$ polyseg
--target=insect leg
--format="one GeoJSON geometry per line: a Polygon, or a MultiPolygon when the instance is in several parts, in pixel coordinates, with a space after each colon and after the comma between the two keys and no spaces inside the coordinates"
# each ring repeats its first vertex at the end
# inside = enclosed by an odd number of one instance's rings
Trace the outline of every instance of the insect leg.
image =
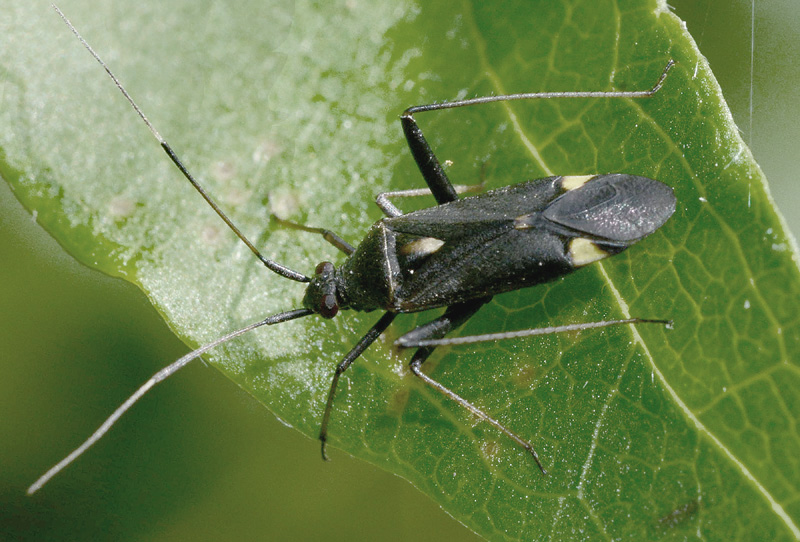
{"type": "Polygon", "coordinates": [[[355,252],[355,248],[346,241],[340,236],[334,232],[328,229],[308,226],[283,219],[272,213],[272,219],[276,221],[279,225],[293,229],[319,234],[329,243],[346,254],[350,255],[355,252]]]}
{"type": "Polygon", "coordinates": [[[395,343],[402,348],[429,347],[452,345],[469,344],[557,333],[580,331],[597,328],[628,324],[659,324],[671,329],[673,321],[654,319],[629,318],[620,320],[613,320],[566,325],[487,334],[447,338],[431,336],[426,337],[418,336],[413,336],[409,333],[399,338],[395,343]]]}
{"type": "Polygon", "coordinates": [[[456,200],[458,196],[437,158],[427,142],[413,115],[420,112],[433,111],[504,101],[563,98],[645,98],[653,96],[659,91],[675,61],[670,59],[665,66],[659,78],[652,88],[647,90],[629,91],[592,91],[538,92],[488,96],[469,99],[415,106],[407,108],[401,116],[401,123],[412,154],[424,178],[436,200],[440,204],[456,200]]]}
{"type": "Polygon", "coordinates": [[[532,444],[520,437],[496,420],[462,397],[421,371],[421,365],[430,354],[431,348],[422,348],[417,351],[412,359],[410,366],[412,372],[426,383],[444,395],[453,400],[477,417],[489,423],[527,451],[532,457],[543,474],[547,474],[532,444]]]}
{"type": "MultiPolygon", "coordinates": [[[[431,190],[426,188],[404,190],[379,193],[376,199],[376,203],[379,207],[387,216],[392,217],[400,216],[404,214],[402,211],[389,201],[389,198],[398,197],[407,197],[428,196],[432,195],[431,190]]],[[[484,185],[483,180],[481,183],[473,185],[454,185],[453,187],[458,195],[469,192],[478,192],[483,191],[484,185]]]]}
{"type": "MultiPolygon", "coordinates": [[[[478,418],[489,423],[527,451],[532,457],[544,475],[546,472],[532,444],[517,435],[502,424],[474,405],[434,379],[422,372],[421,367],[434,350],[435,346],[425,346],[418,349],[413,356],[409,366],[413,374],[442,394],[456,402],[478,418]]],[[[449,307],[443,316],[413,330],[396,342],[403,345],[401,341],[408,340],[413,343],[422,342],[427,335],[427,339],[438,339],[454,328],[462,324],[478,310],[490,297],[477,302],[463,303],[449,307]]]]}
{"type": "MultiPolygon", "coordinates": [[[[488,96],[416,106],[406,109],[401,118],[404,122],[407,116],[416,128],[412,115],[419,112],[434,111],[496,102],[537,99],[572,98],[630,98],[635,99],[652,97],[660,90],[672,67],[676,64],[675,60],[670,59],[664,67],[660,76],[652,88],[646,90],[626,91],[569,91],[535,92],[488,96]]],[[[421,132],[417,136],[424,143],[421,132]]],[[[417,156],[413,148],[411,152],[417,156]]],[[[428,151],[433,154],[427,146],[428,151]]],[[[408,135],[410,145],[411,141],[408,135]]]]}
{"type": "Polygon", "coordinates": [[[395,344],[402,348],[407,348],[409,343],[413,347],[421,341],[441,338],[451,331],[464,323],[479,310],[479,308],[490,301],[492,297],[488,297],[460,303],[449,306],[446,310],[443,315],[408,332],[396,340],[395,344]]]}
{"type": "Polygon", "coordinates": [[[380,336],[391,323],[398,313],[386,312],[357,344],[348,353],[337,366],[332,380],[330,389],[324,411],[319,435],[319,439],[321,443],[321,452],[323,460],[328,460],[326,452],[327,430],[332,410],[334,398],[340,375],[380,336]]]}
{"type": "Polygon", "coordinates": [[[421,173],[437,203],[441,204],[457,200],[458,196],[455,189],[445,173],[439,161],[427,142],[422,132],[413,117],[414,107],[405,110],[401,116],[401,122],[408,145],[421,173]]]}

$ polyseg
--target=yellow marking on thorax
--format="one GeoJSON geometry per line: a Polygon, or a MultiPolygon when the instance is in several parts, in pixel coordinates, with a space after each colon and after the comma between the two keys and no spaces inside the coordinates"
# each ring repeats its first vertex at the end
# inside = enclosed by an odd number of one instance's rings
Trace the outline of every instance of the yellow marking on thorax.
{"type": "Polygon", "coordinates": [[[399,252],[404,255],[411,255],[419,257],[429,256],[439,250],[444,245],[444,241],[431,237],[423,237],[409,242],[400,247],[399,252]]]}
{"type": "Polygon", "coordinates": [[[533,223],[531,220],[532,214],[528,214],[524,215],[520,215],[514,219],[514,229],[520,230],[529,229],[533,227],[533,223]]]}

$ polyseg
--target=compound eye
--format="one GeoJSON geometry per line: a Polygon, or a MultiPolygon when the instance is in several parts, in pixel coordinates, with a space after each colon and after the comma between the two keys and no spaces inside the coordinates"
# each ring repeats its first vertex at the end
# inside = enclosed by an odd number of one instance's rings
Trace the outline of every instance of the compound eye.
{"type": "Polygon", "coordinates": [[[315,270],[315,275],[321,275],[330,274],[334,269],[333,263],[325,261],[318,264],[315,270]]]}
{"type": "Polygon", "coordinates": [[[334,317],[338,312],[339,308],[334,294],[329,293],[322,296],[322,299],[320,300],[318,313],[323,317],[329,319],[334,317]]]}

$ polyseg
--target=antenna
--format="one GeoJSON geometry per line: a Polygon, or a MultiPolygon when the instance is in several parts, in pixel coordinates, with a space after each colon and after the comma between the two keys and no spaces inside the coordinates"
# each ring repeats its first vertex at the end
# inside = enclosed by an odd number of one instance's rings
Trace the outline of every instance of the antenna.
{"type": "MultiPolygon", "coordinates": [[[[157,384],[165,380],[197,358],[208,351],[239,336],[263,326],[276,324],[313,314],[312,310],[303,308],[279,313],[229,333],[187,354],[159,371],[148,380],[108,417],[94,433],[77,448],[45,473],[28,488],[27,493],[31,495],[40,489],[52,478],[64,469],[104,436],[124,414],[142,397],[157,384]]],[[[170,146],[160,135],[115,76],[84,39],[57,6],[52,5],[55,10],[81,42],[105,70],[174,163],[195,188],[234,232],[269,269],[282,276],[300,282],[310,282],[309,278],[284,266],[263,257],[255,247],[240,231],[224,213],[187,170],[170,146]]]]}
{"type": "Polygon", "coordinates": [[[130,408],[155,385],[165,380],[172,375],[206,352],[232,339],[263,326],[276,324],[313,314],[313,311],[306,309],[296,309],[271,316],[261,321],[249,325],[228,334],[191,352],[159,371],[148,380],[108,417],[90,437],[33,483],[27,490],[27,494],[31,495],[40,489],[53,477],[65,468],[103,437],[121,417],[130,408]]]}
{"type": "Polygon", "coordinates": [[[53,3],[53,8],[78,39],[94,58],[103,68],[129,103],[146,125],[165,152],[186,178],[220,217],[237,236],[267,268],[281,276],[299,282],[310,282],[310,278],[283,265],[266,258],[260,252],[237,227],[186,168],[167,141],[161,136],[110,69],[77,30],[60,9],[53,3]]]}

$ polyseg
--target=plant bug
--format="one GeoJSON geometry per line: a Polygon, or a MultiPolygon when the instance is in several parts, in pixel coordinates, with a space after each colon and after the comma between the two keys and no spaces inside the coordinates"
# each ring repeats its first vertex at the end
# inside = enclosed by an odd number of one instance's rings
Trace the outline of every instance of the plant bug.
{"type": "Polygon", "coordinates": [[[386,217],[374,224],[357,248],[329,230],[282,221],[285,225],[319,234],[348,257],[339,267],[328,261],[320,262],[311,278],[263,256],[200,185],[105,64],[62,13],[54,6],[69,28],[105,70],[178,169],[236,235],[268,269],[285,278],[307,284],[303,307],[269,316],[196,349],[158,372],[131,396],[85,442],[36,481],[27,492],[33,493],[101,438],[126,411],[151,388],[214,347],[257,328],[315,314],[330,320],[343,308],[367,312],[381,309],[384,313],[335,368],[321,421],[319,437],[323,459],[340,375],[388,328],[398,314],[444,308],[443,314],[401,336],[395,344],[402,349],[415,348],[409,364],[411,372],[427,384],[501,432],[529,453],[542,473],[546,471],[532,444],[422,371],[422,366],[437,346],[461,344],[637,323],[657,323],[668,326],[669,321],[632,318],[446,339],[447,334],[464,323],[497,294],[551,281],[593,262],[618,253],[659,229],[674,213],[676,201],[671,188],[656,180],[625,174],[557,176],[520,183],[461,199],[415,121],[414,114],[502,101],[563,98],[641,98],[653,96],[660,89],[675,61],[669,60],[654,87],[644,91],[546,92],[495,96],[411,107],[400,116],[405,138],[428,188],[379,194],[376,202],[386,217]],[[390,198],[433,195],[438,205],[404,215],[390,198]]]}

